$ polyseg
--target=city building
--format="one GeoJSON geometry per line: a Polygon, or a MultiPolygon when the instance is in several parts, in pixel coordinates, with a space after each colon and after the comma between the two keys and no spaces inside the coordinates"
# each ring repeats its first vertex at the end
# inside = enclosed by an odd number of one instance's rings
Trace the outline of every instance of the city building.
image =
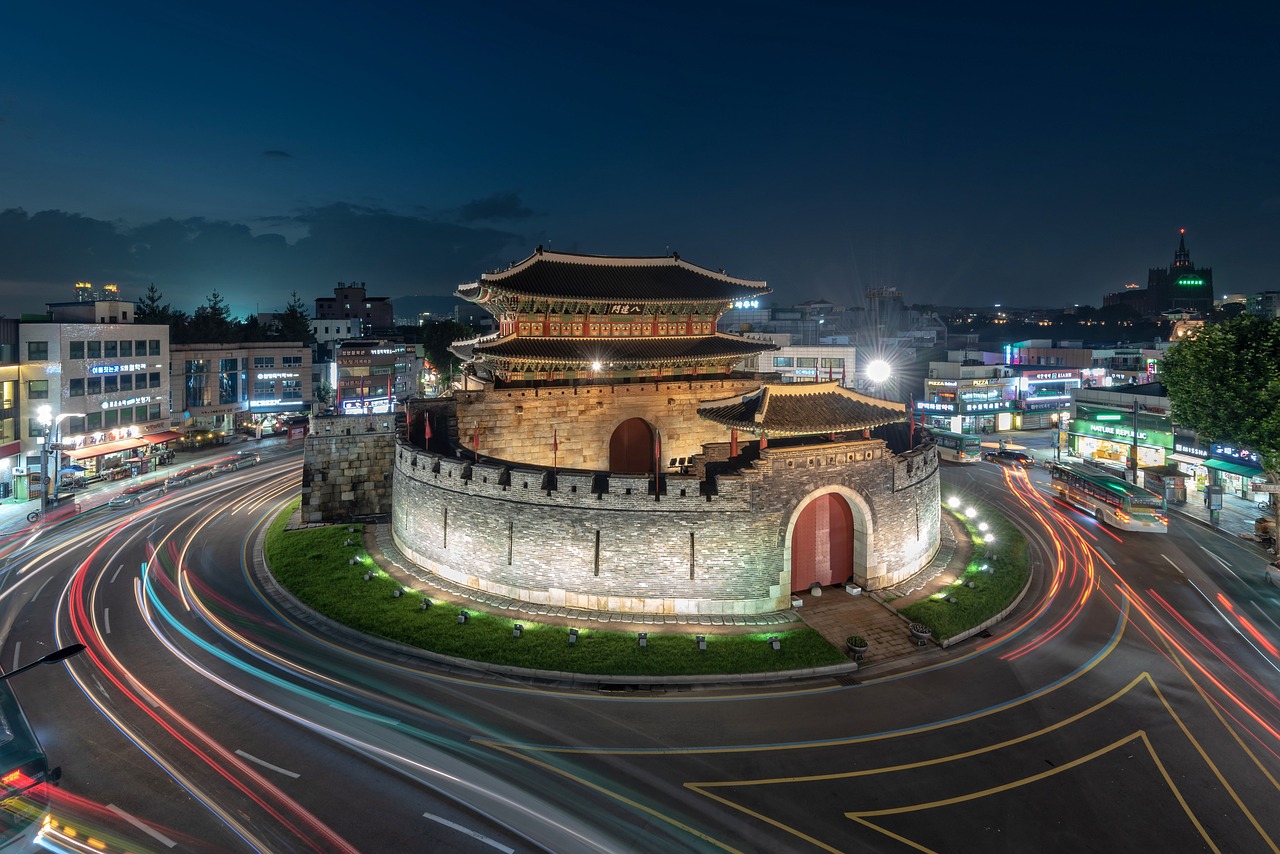
{"type": "Polygon", "coordinates": [[[185,344],[172,346],[171,387],[175,389],[174,408],[176,426],[194,442],[206,434],[215,439],[239,432],[251,432],[256,435],[279,432],[284,421],[291,416],[310,414],[313,401],[311,346],[297,342],[245,342],[233,344],[185,344]]]}
{"type": "Polygon", "coordinates": [[[343,414],[382,414],[392,411],[396,404],[411,395],[420,393],[420,373],[421,359],[416,356],[416,349],[399,342],[376,339],[360,339],[338,343],[333,375],[327,379],[335,390],[334,409],[343,414]]]}
{"type": "Polygon", "coordinates": [[[744,338],[772,343],[778,349],[761,354],[752,354],[737,364],[736,369],[748,372],[777,373],[782,383],[814,383],[822,381],[834,381],[845,387],[854,387],[857,376],[857,351],[846,336],[820,339],[816,345],[793,345],[789,333],[745,333],[744,338]]]}
{"type": "Polygon", "coordinates": [[[389,297],[368,297],[364,283],[347,283],[339,282],[332,297],[320,297],[315,300],[315,321],[360,320],[368,334],[375,334],[393,332],[395,327],[393,305],[389,297]]]}
{"type": "Polygon", "coordinates": [[[1154,318],[1169,310],[1182,309],[1208,314],[1214,307],[1212,268],[1195,267],[1185,243],[1185,229],[1181,229],[1178,247],[1172,263],[1166,268],[1150,268],[1146,289],[1131,285],[1123,291],[1105,295],[1103,306],[1128,305],[1144,318],[1154,318]]]}
{"type": "Polygon", "coordinates": [[[48,305],[48,315],[18,324],[19,387],[18,408],[21,412],[22,464],[13,490],[20,497],[35,497],[41,488],[42,444],[48,441],[54,470],[44,474],[51,479],[65,465],[84,479],[121,477],[150,471],[176,434],[170,432],[169,333],[168,326],[133,323],[134,304],[109,290],[101,297],[48,305]]]}
{"type": "Polygon", "coordinates": [[[18,320],[0,317],[0,499],[9,498],[13,493],[14,470],[24,467],[20,426],[19,389],[21,374],[18,356],[19,328],[18,320]]]}

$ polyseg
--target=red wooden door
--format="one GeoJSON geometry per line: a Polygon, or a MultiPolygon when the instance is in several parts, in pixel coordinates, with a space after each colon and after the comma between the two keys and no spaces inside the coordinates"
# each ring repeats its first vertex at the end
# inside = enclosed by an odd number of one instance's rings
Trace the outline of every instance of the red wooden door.
{"type": "Polygon", "coordinates": [[[640,473],[649,473],[654,471],[654,438],[652,429],[644,419],[632,418],[619,425],[613,433],[610,440],[609,461],[609,470],[613,472],[640,473]]]}
{"type": "Polygon", "coordinates": [[[852,515],[847,503],[835,493],[826,493],[812,500],[800,514],[793,529],[791,551],[792,592],[807,590],[815,582],[822,586],[845,583],[852,571],[853,535],[852,515]]]}

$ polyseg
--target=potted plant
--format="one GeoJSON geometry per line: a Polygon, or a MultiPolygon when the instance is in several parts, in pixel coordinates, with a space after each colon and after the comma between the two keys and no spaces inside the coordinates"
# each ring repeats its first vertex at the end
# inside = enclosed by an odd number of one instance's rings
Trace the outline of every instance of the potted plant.
{"type": "Polygon", "coordinates": [[[918,645],[922,646],[930,639],[932,634],[931,630],[928,626],[921,623],[911,623],[909,629],[912,636],[916,641],[918,645]]]}
{"type": "Polygon", "coordinates": [[[846,642],[848,650],[853,654],[856,660],[861,660],[868,649],[868,642],[861,636],[855,635],[847,638],[846,642]]]}

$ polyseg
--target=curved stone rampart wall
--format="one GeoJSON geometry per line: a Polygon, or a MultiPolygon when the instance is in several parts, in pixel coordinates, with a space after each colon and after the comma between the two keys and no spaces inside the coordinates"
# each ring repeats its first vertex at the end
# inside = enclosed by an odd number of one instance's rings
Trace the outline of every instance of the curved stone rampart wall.
{"type": "Polygon", "coordinates": [[[806,449],[766,450],[751,468],[702,481],[695,476],[664,476],[664,493],[655,499],[651,477],[561,470],[552,482],[547,470],[438,456],[402,442],[397,445],[392,480],[392,533],[399,548],[414,561],[457,584],[524,601],[592,610],[658,614],[752,614],[784,609],[790,604],[789,529],[799,504],[816,490],[839,490],[852,503],[857,530],[853,577],[867,588],[886,586],[926,565],[937,549],[939,517],[937,455],[932,446],[897,458],[878,440],[861,440],[806,449]]]}

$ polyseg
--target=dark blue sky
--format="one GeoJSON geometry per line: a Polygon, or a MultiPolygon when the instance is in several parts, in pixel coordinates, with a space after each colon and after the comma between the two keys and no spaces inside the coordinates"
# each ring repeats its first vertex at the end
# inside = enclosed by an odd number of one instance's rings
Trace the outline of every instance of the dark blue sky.
{"type": "Polygon", "coordinates": [[[0,315],[72,297],[72,282],[116,282],[132,297],[153,282],[176,307],[191,310],[216,288],[239,314],[282,307],[294,289],[309,302],[343,281],[363,281],[377,295],[448,294],[455,285],[529,254],[536,245],[593,254],[660,255],[672,248],[693,263],[768,282],[780,303],[820,297],[857,305],[868,287],[897,286],[911,303],[1029,305],[1088,304],[1170,262],[1182,226],[1195,263],[1213,266],[1218,293],[1277,288],[1272,252],[1280,223],[1280,121],[1274,36],[1280,16],[1269,4],[869,4],[836,2],[431,4],[416,2],[96,3],[9,5],[0,37],[0,315]]]}

